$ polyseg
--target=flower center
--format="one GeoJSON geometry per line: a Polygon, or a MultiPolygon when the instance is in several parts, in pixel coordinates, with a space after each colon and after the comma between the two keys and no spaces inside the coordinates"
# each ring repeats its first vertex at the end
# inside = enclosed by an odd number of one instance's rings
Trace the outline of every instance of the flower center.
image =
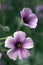
{"type": "Polygon", "coordinates": [[[23,18],[24,23],[28,23],[29,19],[26,17],[23,18]]]}
{"type": "Polygon", "coordinates": [[[15,45],[16,49],[22,48],[22,46],[21,42],[17,42],[15,45]]]}

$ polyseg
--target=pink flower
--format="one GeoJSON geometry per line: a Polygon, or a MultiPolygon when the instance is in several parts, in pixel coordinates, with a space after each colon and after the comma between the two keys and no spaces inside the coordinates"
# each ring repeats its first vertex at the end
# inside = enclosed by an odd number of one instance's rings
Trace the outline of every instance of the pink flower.
{"type": "Polygon", "coordinates": [[[14,37],[10,36],[9,35],[5,41],[5,47],[9,48],[11,49],[7,51],[7,55],[10,56],[8,57],[14,60],[16,60],[18,58],[21,60],[28,58],[30,55],[30,53],[27,49],[33,48],[34,44],[33,45],[33,41],[30,37],[26,38],[26,34],[25,33],[21,31],[18,31],[14,33],[14,37]]]}
{"type": "Polygon", "coordinates": [[[43,5],[40,5],[36,6],[35,10],[38,17],[43,19],[43,5]]]}
{"type": "Polygon", "coordinates": [[[21,17],[23,21],[22,21],[24,25],[29,27],[30,28],[36,28],[38,20],[37,16],[33,13],[32,14],[32,10],[29,8],[23,8],[20,12],[21,17]]]}
{"type": "Polygon", "coordinates": [[[1,5],[3,10],[7,10],[7,3],[6,2],[2,2],[2,4],[1,5]]]}

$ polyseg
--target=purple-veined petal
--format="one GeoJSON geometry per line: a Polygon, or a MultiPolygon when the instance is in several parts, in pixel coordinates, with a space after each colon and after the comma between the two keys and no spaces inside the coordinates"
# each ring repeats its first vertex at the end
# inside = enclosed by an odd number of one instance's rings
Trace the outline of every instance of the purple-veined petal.
{"type": "Polygon", "coordinates": [[[10,59],[16,60],[18,56],[18,51],[14,50],[16,49],[11,49],[9,50],[8,50],[7,54],[10,59]]]}
{"type": "Polygon", "coordinates": [[[29,8],[23,8],[20,12],[22,18],[26,16],[27,16],[32,13],[32,10],[29,8]]]}
{"type": "Polygon", "coordinates": [[[32,28],[36,28],[38,21],[38,19],[36,15],[35,14],[31,14],[30,16],[29,14],[29,19],[30,21],[28,23],[28,27],[32,28]]]}
{"type": "Polygon", "coordinates": [[[27,24],[23,22],[24,25],[30,28],[36,28],[37,27],[37,23],[32,23],[34,24],[30,23],[27,24]]]}
{"type": "Polygon", "coordinates": [[[28,16],[28,17],[31,22],[35,23],[39,22],[38,21],[38,20],[37,16],[33,13],[28,16]],[[31,20],[32,20],[33,21],[31,21],[31,20]]]}
{"type": "Polygon", "coordinates": [[[18,40],[19,41],[24,41],[25,37],[26,39],[26,34],[25,33],[21,31],[18,31],[14,33],[14,38],[18,40]]]}
{"type": "Polygon", "coordinates": [[[31,23],[27,26],[30,28],[36,28],[37,27],[37,23],[31,24],[31,23]]]}
{"type": "Polygon", "coordinates": [[[20,49],[22,50],[18,50],[18,56],[20,60],[22,60],[28,58],[30,56],[30,52],[29,51],[25,49],[20,49]]]}
{"type": "Polygon", "coordinates": [[[24,40],[23,48],[27,48],[28,49],[33,48],[34,44],[32,39],[29,37],[27,38],[26,38],[25,42],[24,40]]]}
{"type": "Polygon", "coordinates": [[[14,48],[15,39],[11,36],[8,36],[5,41],[5,47],[10,48],[14,48]]]}

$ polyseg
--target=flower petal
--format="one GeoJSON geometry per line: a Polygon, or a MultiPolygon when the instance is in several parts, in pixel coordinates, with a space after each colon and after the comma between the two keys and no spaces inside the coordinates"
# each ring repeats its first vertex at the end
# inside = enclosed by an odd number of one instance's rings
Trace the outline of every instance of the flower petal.
{"type": "Polygon", "coordinates": [[[25,33],[21,31],[18,31],[14,33],[14,37],[15,39],[20,41],[24,41],[25,37],[26,39],[26,34],[25,33]]]}
{"type": "Polygon", "coordinates": [[[14,48],[14,45],[15,41],[13,37],[12,36],[8,36],[5,41],[5,47],[10,48],[14,48]]]}
{"type": "Polygon", "coordinates": [[[26,16],[27,16],[32,13],[32,10],[29,8],[23,8],[21,12],[20,10],[20,13],[22,18],[26,16]]]}
{"type": "Polygon", "coordinates": [[[27,38],[26,38],[25,42],[24,40],[23,48],[27,48],[28,49],[33,48],[34,44],[32,39],[29,37],[27,38]]]}
{"type": "Polygon", "coordinates": [[[14,50],[16,49],[11,49],[9,50],[8,50],[7,54],[10,59],[16,60],[18,56],[18,51],[14,50]]]}
{"type": "Polygon", "coordinates": [[[18,55],[20,60],[22,60],[28,58],[30,56],[30,52],[29,51],[25,49],[22,49],[18,51],[18,55]]]}
{"type": "Polygon", "coordinates": [[[37,24],[38,20],[37,16],[33,13],[28,16],[28,17],[31,21],[32,19],[35,24],[36,22],[37,24]]]}
{"type": "Polygon", "coordinates": [[[31,14],[30,16],[29,14],[29,20],[31,21],[28,22],[28,26],[31,28],[36,28],[38,20],[37,16],[35,14],[31,14]]]}
{"type": "Polygon", "coordinates": [[[38,17],[43,19],[43,5],[38,5],[37,7],[36,5],[35,11],[38,17]]]}

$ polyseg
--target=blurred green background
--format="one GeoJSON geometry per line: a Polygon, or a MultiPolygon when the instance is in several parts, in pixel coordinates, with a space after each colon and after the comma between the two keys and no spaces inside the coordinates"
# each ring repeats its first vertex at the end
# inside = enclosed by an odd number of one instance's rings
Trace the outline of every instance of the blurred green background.
{"type": "MultiPolygon", "coordinates": [[[[43,4],[43,0],[0,0],[0,39],[1,37],[6,37],[13,34],[16,31],[20,23],[21,23],[21,20],[20,20],[20,12],[24,7],[28,7],[32,9],[33,13],[35,13],[35,8],[37,5],[40,5],[43,4]],[[6,7],[4,8],[4,4],[5,4],[6,7]],[[3,4],[3,3],[5,3],[3,4]]],[[[2,52],[3,55],[2,58],[0,59],[0,65],[43,65],[43,19],[40,18],[38,18],[39,20],[38,20],[38,26],[36,27],[36,29],[29,29],[28,27],[25,27],[25,26],[21,27],[21,29],[20,30],[24,31],[24,32],[26,32],[27,37],[29,36],[30,37],[33,39],[34,42],[34,48],[33,49],[30,49],[30,53],[31,53],[31,55],[30,58],[27,59],[23,61],[18,60],[14,61],[9,58],[6,53],[7,52],[7,49],[4,48],[4,43],[3,42],[4,42],[4,40],[3,41],[0,41],[0,52],[2,52]]]]}

